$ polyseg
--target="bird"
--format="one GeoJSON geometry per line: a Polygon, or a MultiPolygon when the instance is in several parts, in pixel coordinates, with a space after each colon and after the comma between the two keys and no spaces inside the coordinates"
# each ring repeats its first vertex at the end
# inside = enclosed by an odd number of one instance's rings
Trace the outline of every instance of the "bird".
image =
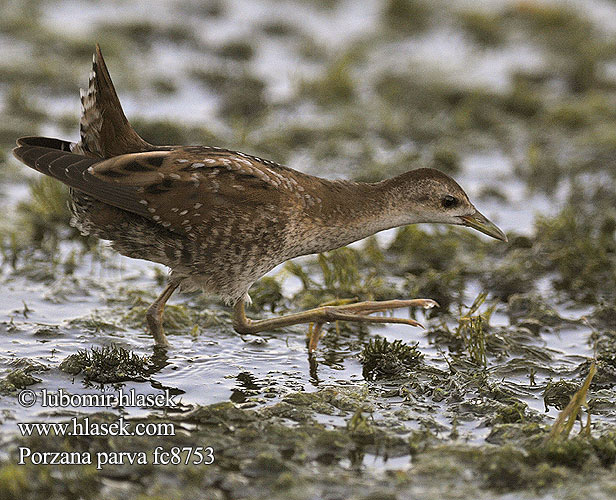
{"type": "Polygon", "coordinates": [[[250,286],[279,264],[296,257],[333,250],[387,229],[418,223],[439,223],[467,226],[499,240],[508,241],[504,233],[476,209],[463,189],[449,176],[433,168],[418,168],[376,183],[326,179],[310,175],[257,156],[212,146],[154,146],[139,136],[126,118],[100,49],[96,44],[87,90],[81,89],[80,139],[77,143],[49,137],[21,137],[12,154],[26,165],[65,184],[70,188],[71,224],[83,234],[110,241],[113,249],[126,256],[162,264],[170,269],[166,287],[146,311],[146,324],[158,347],[170,346],[163,328],[164,305],[176,289],[199,290],[217,296],[233,309],[232,327],[240,334],[252,334],[298,324],[314,324],[308,348],[315,351],[323,324],[334,321],[422,325],[413,319],[370,314],[411,307],[429,308],[439,305],[431,299],[400,299],[322,306],[302,312],[256,320],[247,318],[245,311],[250,286]]]}

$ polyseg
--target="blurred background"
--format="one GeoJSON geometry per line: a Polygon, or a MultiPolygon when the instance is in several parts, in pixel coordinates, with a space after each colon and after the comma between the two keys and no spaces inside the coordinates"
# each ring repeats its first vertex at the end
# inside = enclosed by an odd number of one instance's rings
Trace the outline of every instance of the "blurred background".
{"type": "MultiPolygon", "coordinates": [[[[115,344],[141,355],[153,354],[142,315],[165,281],[163,267],[125,258],[68,226],[67,189],[17,163],[10,153],[17,137],[38,134],[78,140],[79,88],[86,88],[95,43],[99,42],[124,109],[135,129],[150,143],[211,145],[244,151],[320,176],[375,181],[418,167],[435,167],[451,175],[464,187],[477,207],[509,234],[509,245],[491,241],[469,230],[426,225],[392,230],[346,249],[284,265],[254,286],[252,316],[284,313],[340,298],[382,299],[421,295],[437,299],[442,307],[424,318],[426,332],[397,325],[369,329],[356,325],[330,325],[314,359],[307,357],[303,327],[258,336],[238,336],[231,328],[228,308],[198,294],[174,295],[166,316],[172,352],[149,358],[150,372],[123,381],[142,392],[173,388],[188,406],[231,400],[242,408],[266,407],[300,391],[317,394],[324,387],[359,391],[379,412],[401,428],[427,430],[447,442],[485,443],[498,423],[551,422],[563,405],[551,392],[553,380],[565,380],[565,401],[588,370],[588,356],[599,355],[603,377],[594,418],[598,428],[613,428],[616,375],[615,293],[616,279],[616,3],[612,0],[353,0],[54,1],[0,0],[0,366],[0,434],[14,432],[14,423],[41,409],[22,409],[15,403],[15,390],[28,386],[88,391],[91,373],[76,375],[62,363],[78,351],[115,344]],[[391,373],[365,371],[374,336],[418,344],[429,370],[386,390],[367,381],[390,377],[391,373]],[[483,315],[477,330],[465,330],[469,315],[483,315]],[[438,398],[439,392],[452,390],[456,396],[438,398]],[[406,402],[404,417],[394,412],[406,402]]],[[[343,430],[354,413],[342,405],[337,416],[319,414],[320,424],[343,430]]],[[[375,457],[372,467],[385,468],[375,457]]]]}

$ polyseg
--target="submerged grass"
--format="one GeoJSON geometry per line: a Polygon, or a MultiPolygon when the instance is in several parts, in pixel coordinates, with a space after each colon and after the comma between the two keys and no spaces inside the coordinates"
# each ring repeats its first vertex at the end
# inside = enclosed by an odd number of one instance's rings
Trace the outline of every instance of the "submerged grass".
{"type": "Polygon", "coordinates": [[[463,340],[465,348],[470,360],[477,365],[485,368],[487,364],[486,343],[486,330],[489,324],[490,318],[496,306],[495,303],[485,311],[479,314],[476,314],[487,298],[487,293],[480,293],[476,298],[466,314],[460,317],[458,326],[454,334],[463,340]]]}
{"type": "Polygon", "coordinates": [[[406,344],[400,340],[390,342],[383,338],[378,337],[370,340],[363,350],[360,356],[362,364],[362,374],[366,380],[371,380],[402,377],[409,369],[411,369],[422,360],[423,354],[416,349],[418,344],[412,345],[406,344]]]}
{"type": "Polygon", "coordinates": [[[74,375],[82,375],[87,383],[97,382],[102,384],[109,383],[118,383],[128,381],[144,381],[149,372],[151,359],[147,356],[140,356],[116,344],[99,348],[93,348],[89,350],[82,350],[75,354],[69,356],[58,366],[62,371],[74,375]]]}
{"type": "Polygon", "coordinates": [[[575,422],[580,416],[581,409],[584,408],[588,411],[586,424],[579,433],[585,433],[590,437],[591,424],[589,407],[588,409],[587,396],[591,382],[597,371],[594,360],[590,367],[589,372],[584,382],[578,391],[572,396],[570,401],[565,408],[561,411],[553,425],[547,440],[566,439],[569,435],[573,427],[575,422]]]}

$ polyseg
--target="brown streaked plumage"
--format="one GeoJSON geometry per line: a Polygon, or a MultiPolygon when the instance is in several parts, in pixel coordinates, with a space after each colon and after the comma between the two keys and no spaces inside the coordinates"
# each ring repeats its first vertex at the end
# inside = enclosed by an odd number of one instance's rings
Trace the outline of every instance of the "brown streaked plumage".
{"type": "Polygon", "coordinates": [[[41,137],[20,138],[14,153],[23,163],[68,185],[71,189],[73,224],[83,232],[111,241],[114,248],[126,256],[162,263],[171,269],[168,286],[148,310],[147,321],[158,345],[168,345],[162,327],[162,316],[165,303],[176,288],[199,288],[219,296],[234,307],[234,328],[241,333],[255,332],[306,322],[316,323],[310,343],[311,352],[316,346],[321,325],[326,321],[340,320],[419,325],[415,320],[368,315],[374,312],[411,306],[430,307],[436,303],[428,299],[398,300],[323,307],[300,313],[258,321],[249,320],[243,313],[249,287],[273,267],[293,257],[335,249],[385,229],[420,222],[438,222],[470,226],[491,236],[506,241],[505,235],[475,209],[462,189],[453,179],[435,169],[417,169],[379,183],[361,183],[343,180],[333,181],[309,175],[251,155],[213,147],[193,146],[154,146],[141,139],[130,125],[123,112],[100,50],[97,44],[88,91],[82,94],[81,139],[76,144],[61,140],[41,137]]]}

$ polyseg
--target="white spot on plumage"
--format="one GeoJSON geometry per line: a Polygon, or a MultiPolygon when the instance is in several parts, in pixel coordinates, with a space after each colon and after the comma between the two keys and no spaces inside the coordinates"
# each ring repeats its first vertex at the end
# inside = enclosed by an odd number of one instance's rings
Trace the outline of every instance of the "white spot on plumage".
{"type": "Polygon", "coordinates": [[[188,210],[184,210],[180,212],[178,212],[180,213],[178,214],[182,216],[187,214],[188,212],[188,210]]]}
{"type": "Polygon", "coordinates": [[[189,161],[186,159],[177,159],[176,162],[179,163],[186,163],[189,161]]]}
{"type": "Polygon", "coordinates": [[[149,207],[148,210],[148,212],[153,213],[157,212],[156,211],[156,209],[152,207],[149,207]]]}
{"type": "Polygon", "coordinates": [[[198,162],[197,163],[193,163],[191,166],[191,168],[195,169],[204,167],[205,165],[204,163],[198,162]]]}
{"type": "Polygon", "coordinates": [[[195,203],[193,208],[196,209],[198,209],[202,207],[203,205],[200,203],[195,203]]]}

